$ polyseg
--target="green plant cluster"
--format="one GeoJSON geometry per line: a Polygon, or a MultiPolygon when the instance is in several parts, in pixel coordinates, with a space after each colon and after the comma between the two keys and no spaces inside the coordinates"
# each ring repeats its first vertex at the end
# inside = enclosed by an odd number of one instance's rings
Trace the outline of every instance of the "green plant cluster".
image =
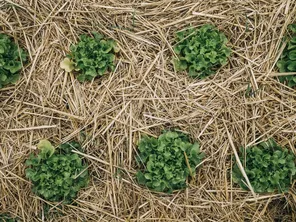
{"type": "Polygon", "coordinates": [[[26,61],[27,57],[27,53],[16,44],[12,41],[10,37],[4,34],[0,34],[0,88],[12,83],[16,83],[16,82],[19,78],[19,73],[23,66],[23,63],[26,61]]]}
{"type": "Polygon", "coordinates": [[[60,145],[58,149],[54,148],[48,140],[41,140],[37,147],[41,150],[37,156],[32,154],[26,162],[27,167],[26,172],[26,177],[32,181],[33,185],[33,192],[45,199],[51,201],[64,201],[65,203],[69,203],[76,197],[79,190],[87,185],[89,180],[87,166],[77,154],[70,151],[73,150],[81,150],[80,144],[74,141],[60,145]]]}
{"type": "Polygon", "coordinates": [[[80,74],[76,77],[81,83],[87,80],[91,80],[98,76],[102,76],[109,70],[113,71],[115,67],[114,63],[115,59],[115,55],[119,50],[115,41],[110,39],[105,39],[103,35],[93,32],[93,37],[85,35],[81,35],[78,43],[70,47],[70,52],[67,56],[73,64],[73,68],[80,74]]]}
{"type": "MultiPolygon", "coordinates": [[[[242,148],[241,153],[240,159],[244,167],[246,173],[255,192],[258,193],[279,191],[280,192],[286,192],[289,188],[291,184],[293,179],[295,179],[296,168],[295,165],[295,156],[292,154],[285,148],[280,147],[273,139],[271,139],[265,142],[262,142],[255,146],[246,149],[242,148]]],[[[237,164],[233,168],[233,178],[234,182],[239,184],[243,189],[248,190],[247,184],[237,164]]]]}
{"type": "Polygon", "coordinates": [[[4,214],[0,214],[0,222],[16,222],[17,220],[16,219],[11,217],[7,214],[6,213],[4,214]]]}
{"type": "Polygon", "coordinates": [[[182,133],[175,131],[166,131],[157,138],[145,136],[139,141],[139,156],[136,158],[139,165],[144,165],[145,169],[138,171],[136,176],[139,184],[144,185],[154,191],[171,193],[173,190],[182,189],[186,187],[186,180],[188,176],[194,177],[196,166],[200,163],[204,156],[200,151],[198,143],[190,143],[188,136],[182,133]]]}
{"type": "MultiPolygon", "coordinates": [[[[276,64],[278,68],[281,73],[290,72],[296,72],[296,24],[292,24],[288,26],[289,31],[288,36],[284,39],[288,42],[280,58],[277,62],[276,64]]],[[[280,81],[281,82],[286,84],[290,87],[295,87],[296,85],[296,75],[289,75],[285,76],[280,76],[278,77],[280,81]]]]}
{"type": "Polygon", "coordinates": [[[227,47],[226,43],[228,41],[225,35],[217,30],[213,25],[206,24],[198,29],[192,28],[176,33],[177,42],[174,47],[174,51],[178,57],[173,60],[174,65],[177,71],[186,70],[190,76],[197,77],[201,79],[206,77],[214,73],[217,69],[223,65],[227,64],[228,58],[231,53],[231,49],[227,47]]]}

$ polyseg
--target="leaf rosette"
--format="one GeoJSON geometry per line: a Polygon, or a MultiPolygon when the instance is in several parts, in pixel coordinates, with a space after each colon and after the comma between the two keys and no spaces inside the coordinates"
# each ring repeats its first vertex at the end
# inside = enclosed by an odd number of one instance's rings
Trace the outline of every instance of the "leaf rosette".
{"type": "Polygon", "coordinates": [[[4,214],[0,214],[0,222],[17,222],[18,221],[17,218],[13,218],[7,214],[5,212],[4,214]]]}
{"type": "Polygon", "coordinates": [[[195,175],[195,169],[201,162],[205,154],[200,152],[199,144],[197,143],[191,144],[187,135],[176,131],[164,131],[157,139],[153,137],[143,136],[138,145],[139,153],[137,160],[139,166],[144,166],[143,169],[138,171],[136,175],[139,184],[144,185],[154,191],[171,193],[175,190],[184,189],[186,186],[186,181],[189,176],[194,177],[195,175]]]}
{"type": "MultiPolygon", "coordinates": [[[[256,193],[274,192],[276,191],[283,192],[287,192],[292,182],[295,177],[296,172],[295,161],[295,156],[285,148],[280,147],[273,139],[269,139],[268,141],[262,142],[255,146],[247,148],[241,148],[240,159],[244,167],[244,169],[253,188],[256,193]]],[[[232,171],[233,181],[241,186],[244,190],[249,190],[246,182],[237,164],[235,164],[232,171]]]]}
{"type": "Polygon", "coordinates": [[[68,143],[62,144],[56,149],[52,146],[50,142],[46,140],[41,140],[38,145],[40,152],[36,155],[32,154],[27,160],[25,164],[29,167],[26,170],[26,176],[33,184],[32,190],[39,196],[47,200],[56,202],[63,201],[70,204],[72,200],[75,199],[79,190],[87,185],[89,180],[87,165],[78,154],[71,152],[71,150],[76,150],[81,151],[81,147],[79,143],[74,141],[68,143]]]}
{"type": "Polygon", "coordinates": [[[115,55],[119,50],[115,41],[111,39],[107,39],[102,35],[93,31],[93,37],[85,35],[81,35],[79,40],[77,44],[72,45],[70,48],[70,52],[65,59],[61,62],[60,66],[68,72],[70,72],[74,70],[78,72],[77,79],[81,82],[90,81],[96,77],[104,75],[107,71],[114,71],[115,67],[114,63],[115,59],[115,55]]]}
{"type": "MultiPolygon", "coordinates": [[[[288,31],[289,29],[288,35],[284,39],[287,43],[287,44],[282,53],[282,54],[276,64],[278,68],[281,73],[290,72],[296,72],[296,24],[292,24],[288,26],[288,31]]],[[[287,85],[293,89],[296,85],[296,75],[287,75],[285,76],[280,76],[278,77],[280,81],[281,82],[287,85]]]]}
{"type": "Polygon", "coordinates": [[[0,34],[0,88],[1,88],[7,85],[16,83],[19,78],[19,73],[27,59],[27,53],[14,42],[12,41],[10,37],[4,34],[0,34]]]}
{"type": "Polygon", "coordinates": [[[176,43],[174,47],[174,51],[178,57],[173,60],[174,66],[177,71],[181,71],[186,70],[190,76],[202,79],[207,77],[216,72],[218,68],[222,66],[227,64],[229,55],[231,54],[231,49],[226,45],[228,41],[225,35],[213,26],[209,24],[206,24],[199,28],[190,28],[176,33],[176,43]]]}

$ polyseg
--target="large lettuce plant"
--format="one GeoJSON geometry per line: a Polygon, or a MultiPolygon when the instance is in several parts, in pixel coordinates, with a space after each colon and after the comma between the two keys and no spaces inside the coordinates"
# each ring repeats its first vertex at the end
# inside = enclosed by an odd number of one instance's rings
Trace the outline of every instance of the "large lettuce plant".
{"type": "Polygon", "coordinates": [[[181,71],[186,70],[190,76],[195,77],[202,79],[216,72],[218,68],[226,64],[231,53],[231,49],[226,45],[227,41],[228,41],[225,35],[212,25],[206,24],[199,28],[190,28],[176,33],[176,43],[174,47],[174,51],[178,57],[172,60],[177,71],[181,71]]]}
{"type": "Polygon", "coordinates": [[[26,162],[27,167],[26,172],[26,177],[33,183],[33,192],[45,199],[51,201],[63,201],[66,203],[70,203],[76,197],[79,190],[87,185],[89,180],[88,172],[86,163],[83,160],[78,154],[71,152],[71,150],[81,150],[80,144],[76,142],[72,142],[60,145],[56,150],[48,140],[41,140],[38,146],[40,152],[36,155],[32,154],[26,162]]]}
{"type": "Polygon", "coordinates": [[[5,213],[4,214],[0,214],[0,222],[16,222],[19,221],[15,218],[12,218],[12,217],[5,213]]]}
{"type": "MultiPolygon", "coordinates": [[[[295,162],[295,156],[285,148],[280,147],[273,139],[271,139],[265,142],[262,142],[255,146],[244,149],[243,147],[241,150],[240,157],[240,161],[242,162],[245,171],[255,192],[259,193],[268,192],[286,192],[295,178],[296,171],[295,162]]],[[[239,184],[243,189],[247,190],[249,189],[245,180],[237,164],[235,164],[233,168],[233,181],[239,184]]]]}
{"type": "Polygon", "coordinates": [[[145,136],[139,141],[139,156],[137,157],[137,161],[142,169],[138,171],[136,176],[139,184],[144,185],[154,191],[170,193],[175,190],[186,188],[186,181],[189,176],[194,178],[197,165],[200,164],[204,156],[204,154],[200,152],[199,143],[190,143],[188,136],[182,133],[175,131],[166,131],[157,138],[145,136]]]}
{"type": "Polygon", "coordinates": [[[23,63],[26,62],[27,57],[27,53],[14,42],[12,41],[10,37],[4,34],[0,34],[0,88],[1,88],[7,85],[16,83],[16,82],[19,78],[20,74],[19,73],[23,66],[23,63]]]}
{"type": "MultiPolygon", "coordinates": [[[[282,53],[282,54],[276,64],[278,68],[281,73],[290,72],[296,72],[296,24],[292,24],[288,26],[288,34],[284,39],[287,43],[287,44],[282,53]]],[[[294,74],[294,75],[279,76],[279,81],[291,87],[295,87],[296,85],[296,75],[294,74]]]]}
{"type": "Polygon", "coordinates": [[[115,55],[119,50],[115,41],[111,39],[107,39],[102,35],[93,31],[93,37],[85,35],[81,35],[79,40],[77,44],[72,45],[70,48],[70,52],[67,56],[61,63],[61,67],[70,73],[73,69],[78,73],[77,78],[80,82],[89,81],[99,76],[103,76],[108,70],[113,71],[115,67],[114,63],[115,59],[115,55]]]}

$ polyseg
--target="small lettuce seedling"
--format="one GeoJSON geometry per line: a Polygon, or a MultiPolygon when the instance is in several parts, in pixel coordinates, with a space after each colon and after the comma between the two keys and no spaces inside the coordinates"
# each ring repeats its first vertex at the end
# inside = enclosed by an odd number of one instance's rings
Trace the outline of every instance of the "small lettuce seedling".
{"type": "Polygon", "coordinates": [[[26,62],[27,57],[27,53],[12,41],[10,37],[4,34],[0,34],[0,88],[1,88],[9,84],[13,84],[16,83],[19,78],[19,73],[23,66],[23,63],[26,62]]]}
{"type": "MultiPolygon", "coordinates": [[[[296,72],[296,24],[292,24],[288,26],[289,33],[288,31],[288,36],[283,39],[288,42],[280,58],[277,62],[276,64],[278,68],[281,73],[290,72],[296,72]]],[[[296,86],[296,75],[288,75],[286,76],[280,76],[278,77],[280,81],[281,82],[287,85],[292,88],[296,86]]]]}
{"type": "Polygon", "coordinates": [[[115,67],[114,63],[115,59],[115,55],[119,50],[115,41],[110,39],[105,39],[103,35],[93,32],[93,37],[85,35],[81,35],[78,43],[70,47],[70,52],[65,59],[61,62],[60,66],[68,72],[75,70],[79,73],[77,78],[80,82],[89,81],[93,79],[98,76],[102,76],[109,70],[113,71],[115,67]]]}
{"type": "Polygon", "coordinates": [[[226,44],[228,41],[225,35],[217,30],[213,25],[206,24],[198,29],[194,28],[190,28],[186,30],[182,31],[176,33],[176,39],[177,43],[174,47],[174,51],[178,57],[172,60],[177,71],[181,71],[186,70],[191,77],[196,77],[202,79],[216,72],[217,69],[226,64],[231,53],[231,49],[226,46],[226,44]]]}
{"type": "Polygon", "coordinates": [[[89,180],[87,166],[78,154],[71,152],[71,150],[81,150],[81,147],[79,143],[73,141],[69,143],[61,144],[58,149],[54,148],[48,140],[41,140],[38,145],[40,151],[38,155],[36,156],[32,154],[26,162],[27,167],[26,172],[26,177],[33,182],[33,192],[39,196],[49,201],[53,201],[57,202],[62,201],[69,204],[76,197],[79,190],[87,185],[89,180]]]}
{"type": "Polygon", "coordinates": [[[154,191],[170,193],[175,190],[186,188],[186,180],[188,176],[195,177],[195,168],[202,161],[204,154],[200,152],[199,143],[190,143],[188,136],[182,133],[175,131],[166,131],[158,137],[158,139],[152,137],[144,136],[139,143],[139,155],[136,159],[140,167],[144,165],[144,169],[138,171],[136,175],[139,184],[144,185],[154,191]]]}
{"type": "MultiPolygon", "coordinates": [[[[244,169],[253,188],[256,193],[272,192],[276,191],[281,192],[287,192],[292,182],[295,177],[296,172],[295,161],[295,156],[291,153],[285,148],[280,147],[273,139],[271,139],[265,142],[262,142],[255,146],[246,149],[242,148],[241,151],[240,161],[243,163],[244,169]]],[[[239,184],[243,189],[248,190],[247,184],[237,164],[233,168],[233,181],[239,184]]]]}

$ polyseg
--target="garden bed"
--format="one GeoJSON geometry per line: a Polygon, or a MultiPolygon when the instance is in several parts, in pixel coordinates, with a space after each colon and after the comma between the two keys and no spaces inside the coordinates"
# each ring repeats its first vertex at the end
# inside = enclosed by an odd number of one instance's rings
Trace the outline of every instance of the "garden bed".
{"type": "Polygon", "coordinates": [[[272,138],[279,144],[295,154],[296,134],[296,90],[280,82],[277,77],[284,75],[277,70],[276,64],[283,50],[282,41],[286,34],[288,25],[295,22],[296,6],[293,1],[263,1],[259,0],[241,1],[131,1],[127,0],[111,1],[96,1],[86,0],[76,1],[56,0],[40,1],[17,0],[0,4],[0,32],[9,35],[19,45],[27,50],[28,57],[17,83],[0,89],[0,212],[23,221],[64,221],[255,221],[296,221],[296,199],[294,181],[288,192],[283,194],[275,192],[258,194],[241,188],[232,179],[232,168],[240,147],[248,147],[272,138]],[[136,175],[139,168],[135,157],[139,154],[138,144],[143,135],[157,138],[163,130],[177,129],[190,136],[191,142],[198,140],[200,151],[206,154],[198,166],[196,176],[187,181],[187,189],[168,193],[157,193],[138,183],[136,175]],[[81,142],[83,152],[78,152],[88,164],[89,184],[81,190],[72,205],[47,201],[32,193],[32,183],[25,177],[26,161],[32,153],[36,153],[38,142],[45,138],[56,146],[73,140],[81,142]],[[175,33],[188,27],[200,27],[205,24],[212,24],[225,34],[232,52],[227,64],[218,69],[214,74],[204,79],[192,78],[183,71],[176,71],[172,62],[174,56],[175,33]],[[85,82],[78,81],[75,73],[69,73],[60,68],[60,63],[70,51],[70,46],[78,42],[81,34],[91,35],[92,30],[116,41],[120,51],[116,54],[115,68],[101,77],[85,82]]]}

